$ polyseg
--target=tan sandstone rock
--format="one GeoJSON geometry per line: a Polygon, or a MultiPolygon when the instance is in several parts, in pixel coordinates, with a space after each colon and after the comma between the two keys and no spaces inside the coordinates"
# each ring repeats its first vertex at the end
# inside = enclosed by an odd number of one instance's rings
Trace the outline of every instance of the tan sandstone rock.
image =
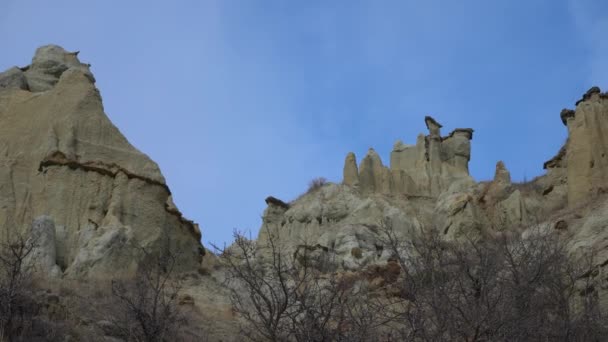
{"type": "Polygon", "coordinates": [[[385,167],[374,150],[370,149],[358,168],[358,177],[355,176],[354,155],[349,154],[346,159],[344,171],[344,184],[351,185],[358,178],[361,191],[365,193],[375,192],[383,194],[425,196],[436,197],[455,183],[464,180],[471,180],[468,169],[468,163],[470,159],[470,141],[473,136],[473,130],[468,128],[462,129],[456,129],[447,136],[442,137],[440,130],[442,126],[433,117],[427,116],[425,122],[429,131],[429,135],[419,135],[415,145],[406,145],[400,140],[395,143],[390,156],[390,167],[385,167]]]}
{"type": "Polygon", "coordinates": [[[56,263],[67,276],[80,277],[103,277],[108,274],[128,273],[137,267],[138,259],[126,254],[127,245],[134,244],[148,247],[152,250],[159,248],[164,235],[168,235],[174,248],[181,251],[180,268],[196,269],[204,252],[200,242],[200,232],[194,223],[185,219],[172,203],[170,191],[156,163],[132,146],[105,115],[100,94],[87,64],[80,63],[76,53],[70,53],[57,46],[45,46],[37,50],[31,66],[24,68],[25,87],[20,77],[18,82],[5,82],[0,92],[0,225],[5,232],[13,230],[26,231],[35,218],[45,215],[54,223],[56,244],[56,263]]]}
{"type": "Polygon", "coordinates": [[[358,186],[359,182],[358,168],[357,165],[355,153],[349,152],[346,157],[343,172],[343,183],[347,185],[354,186],[358,186]]]}
{"type": "Polygon", "coordinates": [[[576,206],[593,194],[608,191],[608,98],[600,93],[599,88],[593,86],[578,103],[574,114],[568,116],[566,121],[569,135],[568,143],[566,148],[568,191],[568,203],[570,207],[576,206]]]}

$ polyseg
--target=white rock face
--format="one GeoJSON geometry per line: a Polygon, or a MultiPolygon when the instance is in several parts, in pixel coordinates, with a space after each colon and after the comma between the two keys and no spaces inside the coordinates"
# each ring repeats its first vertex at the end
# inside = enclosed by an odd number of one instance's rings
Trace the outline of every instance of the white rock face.
{"type": "Polygon", "coordinates": [[[33,270],[34,272],[56,278],[61,276],[63,272],[57,264],[55,224],[49,216],[42,216],[35,219],[32,226],[30,239],[33,239],[34,248],[28,257],[30,259],[25,263],[33,265],[33,270]]]}
{"type": "Polygon", "coordinates": [[[199,264],[204,251],[200,243],[200,232],[195,224],[185,219],[172,203],[169,189],[156,163],[132,146],[105,115],[100,94],[87,65],[80,63],[75,53],[70,53],[57,46],[46,46],[37,50],[31,66],[25,70],[26,88],[18,82],[0,89],[0,228],[27,230],[35,218],[45,215],[55,223],[56,262],[68,277],[104,277],[109,272],[117,274],[134,270],[139,260],[123,254],[120,247],[125,241],[154,249],[166,230],[176,250],[181,251],[180,267],[194,269],[199,264]]]}

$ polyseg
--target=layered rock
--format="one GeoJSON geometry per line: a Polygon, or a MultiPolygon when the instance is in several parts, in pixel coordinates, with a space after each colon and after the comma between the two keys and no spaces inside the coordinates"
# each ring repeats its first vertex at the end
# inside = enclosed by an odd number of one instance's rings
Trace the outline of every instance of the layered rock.
{"type": "MultiPolygon", "coordinates": [[[[132,146],[105,115],[100,95],[88,65],[80,62],[75,54],[56,46],[50,45],[38,48],[30,66],[23,68],[12,68],[0,75],[0,185],[0,224],[4,233],[13,230],[26,231],[35,218],[45,215],[47,222],[52,222],[55,231],[56,263],[65,275],[77,277],[100,276],[133,272],[139,261],[126,253],[129,245],[145,246],[152,250],[158,249],[164,236],[169,236],[172,246],[181,251],[180,267],[194,269],[204,253],[200,240],[200,232],[194,223],[185,219],[173,204],[170,191],[156,163],[132,146]]],[[[8,237],[8,233],[1,236],[5,241],[8,237]]]]}

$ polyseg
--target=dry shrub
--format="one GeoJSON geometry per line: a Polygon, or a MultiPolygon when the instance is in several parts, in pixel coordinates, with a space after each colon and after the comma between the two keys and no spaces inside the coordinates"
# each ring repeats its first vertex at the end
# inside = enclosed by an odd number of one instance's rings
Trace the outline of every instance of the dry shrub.
{"type": "Polygon", "coordinates": [[[327,179],[323,177],[319,177],[315,178],[309,182],[308,189],[306,193],[310,193],[319,189],[325,185],[326,183],[327,185],[327,179]]]}
{"type": "Polygon", "coordinates": [[[143,261],[139,266],[136,276],[132,279],[114,279],[111,283],[111,291],[115,305],[112,310],[108,312],[102,328],[108,334],[130,341],[158,342],[173,341],[180,341],[179,330],[186,323],[186,319],[179,305],[179,293],[181,289],[181,281],[176,277],[175,270],[178,254],[169,249],[170,243],[167,238],[166,244],[167,248],[153,253],[142,247],[136,247],[139,252],[143,254],[143,261]]]}

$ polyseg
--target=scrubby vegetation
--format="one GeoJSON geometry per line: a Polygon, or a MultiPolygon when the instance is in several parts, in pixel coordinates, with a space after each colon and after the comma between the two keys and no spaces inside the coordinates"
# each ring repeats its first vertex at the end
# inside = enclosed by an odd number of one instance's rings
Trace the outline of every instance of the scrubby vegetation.
{"type": "Polygon", "coordinates": [[[177,252],[165,248],[163,253],[151,253],[143,247],[133,246],[129,252],[143,253],[144,257],[134,277],[91,281],[47,278],[36,271],[36,260],[32,258],[38,241],[35,236],[24,237],[16,234],[9,243],[0,245],[0,341],[64,341],[68,339],[76,341],[134,341],[141,342],[190,341],[201,339],[189,337],[182,329],[187,322],[186,313],[179,304],[180,279],[174,271],[177,252]]]}
{"type": "MultiPolygon", "coordinates": [[[[377,230],[384,249],[390,256],[385,263],[372,265],[355,272],[328,266],[336,263],[331,250],[320,246],[288,246],[276,234],[269,233],[256,242],[236,232],[234,245],[218,251],[226,276],[226,288],[231,294],[232,307],[240,328],[239,336],[255,341],[602,341],[608,333],[608,325],[597,296],[593,253],[574,258],[568,254],[560,232],[532,228],[524,234],[498,234],[487,237],[463,235],[458,241],[445,241],[440,233],[432,230],[405,233],[388,219],[377,230]]],[[[200,341],[200,335],[187,333],[187,314],[179,303],[181,283],[175,272],[176,251],[161,247],[162,253],[150,253],[142,247],[132,247],[146,257],[133,278],[93,282],[60,280],[39,282],[26,261],[35,246],[35,239],[18,238],[0,250],[0,319],[3,341],[63,341],[67,335],[78,341],[200,341]]]]}
{"type": "Polygon", "coordinates": [[[325,185],[326,183],[327,185],[327,179],[323,177],[319,177],[311,180],[308,185],[308,189],[307,189],[306,193],[310,193],[319,189],[325,185]]]}
{"type": "Polygon", "coordinates": [[[600,309],[592,278],[593,253],[574,259],[566,251],[564,243],[558,234],[540,229],[531,230],[523,237],[517,234],[481,238],[468,235],[457,241],[445,241],[435,230],[401,235],[390,221],[385,221],[380,229],[385,248],[393,254],[385,266],[377,265],[360,272],[323,272],[320,260],[331,256],[331,252],[309,248],[290,250],[278,243],[279,237],[270,233],[265,241],[253,241],[236,232],[236,244],[221,254],[230,274],[227,281],[232,289],[232,303],[241,320],[242,335],[255,341],[602,341],[608,332],[605,314],[600,309]]]}

